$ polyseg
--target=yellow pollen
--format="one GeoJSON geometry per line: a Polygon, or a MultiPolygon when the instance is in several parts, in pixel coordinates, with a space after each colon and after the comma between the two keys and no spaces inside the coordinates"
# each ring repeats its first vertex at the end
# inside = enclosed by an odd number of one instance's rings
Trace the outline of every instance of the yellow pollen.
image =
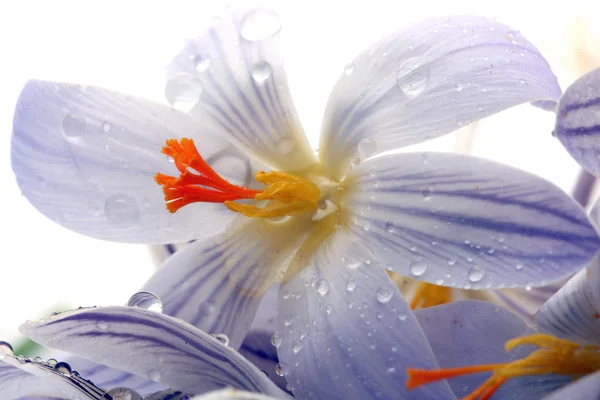
{"type": "Polygon", "coordinates": [[[416,291],[413,296],[410,305],[411,309],[422,309],[452,302],[452,288],[440,286],[425,282],[420,282],[417,287],[416,291]]]}
{"type": "Polygon", "coordinates": [[[575,380],[583,376],[600,370],[600,347],[592,345],[581,345],[575,342],[545,334],[533,334],[507,341],[505,345],[506,351],[510,351],[516,347],[524,345],[531,345],[540,347],[522,359],[503,364],[495,364],[481,365],[435,370],[407,369],[408,377],[407,388],[411,389],[428,383],[463,375],[488,371],[494,373],[485,382],[463,399],[468,400],[488,400],[506,380],[520,376],[556,374],[570,376],[575,380]]]}
{"type": "Polygon", "coordinates": [[[263,208],[248,204],[242,204],[231,201],[225,201],[224,203],[227,208],[251,218],[261,217],[262,218],[269,218],[278,217],[316,211],[318,207],[317,203],[320,197],[320,191],[319,187],[310,181],[298,176],[285,172],[274,171],[266,172],[260,172],[256,173],[256,180],[261,183],[265,184],[266,188],[261,192],[255,195],[254,199],[258,201],[268,200],[270,202],[263,208]]]}

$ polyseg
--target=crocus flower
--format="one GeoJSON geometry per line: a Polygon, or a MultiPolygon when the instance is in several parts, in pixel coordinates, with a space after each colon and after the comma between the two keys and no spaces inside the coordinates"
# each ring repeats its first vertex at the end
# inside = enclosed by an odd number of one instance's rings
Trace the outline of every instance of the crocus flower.
{"type": "MultiPolygon", "coordinates": [[[[171,257],[143,288],[163,299],[164,312],[189,322],[207,332],[227,335],[231,346],[238,349],[252,321],[262,295],[273,282],[280,281],[278,332],[272,339],[278,351],[281,371],[297,398],[395,398],[405,391],[405,376],[400,367],[410,358],[421,368],[435,368],[436,360],[413,314],[384,269],[431,283],[461,288],[484,289],[546,284],[567,277],[590,259],[600,243],[597,234],[578,205],[551,183],[513,168],[463,154],[415,153],[384,155],[380,153],[434,138],[507,108],[529,101],[548,109],[561,94],[555,78],[539,51],[517,32],[496,21],[475,17],[431,19],[394,33],[371,46],[346,66],[330,97],[325,114],[317,159],[305,138],[289,94],[279,48],[280,19],[272,11],[258,8],[218,17],[204,35],[190,41],[169,66],[166,99],[186,113],[142,99],[94,87],[31,80],[24,88],[16,107],[12,145],[12,166],[24,196],[40,211],[66,228],[100,239],[149,244],[172,243],[199,239],[171,257]]],[[[452,394],[444,383],[401,395],[418,398],[446,398],[452,394]]]]}

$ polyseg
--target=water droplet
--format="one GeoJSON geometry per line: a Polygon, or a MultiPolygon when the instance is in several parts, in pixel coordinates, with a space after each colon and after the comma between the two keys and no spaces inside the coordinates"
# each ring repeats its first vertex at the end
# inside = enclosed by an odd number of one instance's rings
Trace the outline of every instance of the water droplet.
{"type": "Polygon", "coordinates": [[[520,271],[521,270],[524,268],[524,264],[520,262],[517,262],[517,264],[515,264],[515,269],[520,271]]]}
{"type": "Polygon", "coordinates": [[[365,160],[371,157],[377,153],[377,144],[375,140],[369,138],[365,138],[360,140],[357,147],[359,156],[361,160],[365,160]]]}
{"type": "Polygon", "coordinates": [[[449,259],[448,261],[448,265],[451,266],[455,265],[456,261],[452,259],[449,259]]]}
{"type": "Polygon", "coordinates": [[[155,295],[149,292],[142,291],[134,294],[128,301],[128,306],[133,307],[137,307],[148,310],[155,311],[161,313],[162,311],[162,303],[160,299],[155,295]]]}
{"type": "Polygon", "coordinates": [[[367,232],[370,230],[370,224],[367,222],[366,221],[363,225],[363,229],[366,233],[367,232]]]}
{"type": "Polygon", "coordinates": [[[281,345],[282,341],[281,335],[277,333],[275,333],[271,338],[271,343],[274,347],[278,348],[281,345]]]}
{"type": "Polygon", "coordinates": [[[474,265],[469,268],[468,273],[468,277],[469,281],[474,282],[478,282],[484,277],[485,273],[483,269],[479,267],[474,265]]]}
{"type": "Polygon", "coordinates": [[[72,372],[72,370],[69,364],[65,362],[58,362],[58,363],[54,365],[54,370],[66,376],[71,376],[72,372]]]}
{"type": "Polygon", "coordinates": [[[13,353],[13,349],[10,343],[4,341],[0,341],[0,359],[7,355],[11,356],[15,353],[13,353]]]}
{"type": "Polygon", "coordinates": [[[400,320],[401,321],[405,321],[407,319],[407,315],[405,314],[399,314],[398,317],[400,320]]]}
{"type": "Polygon", "coordinates": [[[495,250],[494,248],[491,248],[488,250],[488,254],[494,254],[495,250]]]}
{"type": "Polygon", "coordinates": [[[277,375],[282,377],[286,375],[287,371],[286,365],[282,363],[278,363],[275,368],[275,371],[277,375]]]}
{"type": "Polygon", "coordinates": [[[283,321],[286,327],[291,325],[293,320],[293,316],[291,314],[288,314],[284,315],[283,321]]]}
{"type": "Polygon", "coordinates": [[[324,296],[329,292],[330,286],[328,281],[324,279],[320,279],[315,283],[315,287],[318,292],[321,296],[324,296]]]}
{"type": "Polygon", "coordinates": [[[296,146],[296,143],[293,139],[289,138],[284,138],[277,143],[276,147],[276,151],[280,154],[285,155],[289,154],[293,151],[296,146]]]}
{"type": "Polygon", "coordinates": [[[299,353],[302,348],[303,345],[301,341],[299,340],[294,340],[291,345],[293,353],[295,354],[299,353]]]}
{"type": "Polygon", "coordinates": [[[111,131],[112,127],[112,124],[108,122],[104,121],[106,122],[103,122],[102,127],[103,132],[107,133],[111,131]]]}
{"type": "Polygon", "coordinates": [[[199,81],[194,77],[188,74],[178,74],[168,81],[165,88],[165,95],[168,102],[175,108],[184,112],[190,111],[200,100],[202,91],[199,81]]]}
{"type": "Polygon", "coordinates": [[[204,57],[199,55],[198,55],[193,58],[193,60],[195,64],[195,69],[199,72],[201,73],[207,70],[210,65],[210,59],[204,57]]]}
{"type": "Polygon", "coordinates": [[[257,8],[250,11],[243,19],[240,30],[240,35],[245,39],[249,41],[257,41],[269,38],[277,34],[281,28],[281,20],[278,14],[271,10],[263,8],[257,8]]]}
{"type": "Polygon", "coordinates": [[[349,64],[347,64],[344,69],[344,74],[347,76],[351,75],[354,71],[355,69],[355,65],[351,63],[349,64]]]}
{"type": "Polygon", "coordinates": [[[325,311],[328,313],[326,314],[331,314],[332,310],[332,306],[331,305],[327,305],[325,308],[325,311]]]}
{"type": "Polygon", "coordinates": [[[356,286],[356,282],[352,279],[350,278],[346,280],[346,289],[351,292],[355,290],[356,286]]]}
{"type": "Polygon", "coordinates": [[[422,195],[425,199],[429,199],[430,198],[432,194],[432,190],[429,188],[425,188],[427,189],[423,189],[421,193],[422,195]]]}
{"type": "Polygon", "coordinates": [[[257,84],[263,84],[272,74],[272,67],[268,62],[264,61],[256,62],[252,67],[251,72],[252,77],[257,84]]]}
{"type": "Polygon", "coordinates": [[[155,369],[150,369],[148,372],[148,378],[153,381],[158,382],[159,382],[161,378],[161,374],[159,370],[155,369]]]}
{"type": "Polygon", "coordinates": [[[53,367],[57,364],[57,360],[53,358],[49,358],[51,359],[48,359],[46,363],[48,363],[46,364],[53,367]]]}
{"type": "Polygon", "coordinates": [[[116,194],[108,197],[105,202],[104,209],[104,213],[107,220],[112,223],[120,225],[133,225],[140,217],[140,210],[137,201],[131,196],[124,194],[116,194]]]}
{"type": "Polygon", "coordinates": [[[388,373],[394,373],[396,370],[395,364],[393,361],[389,360],[386,363],[386,369],[388,373]]]}
{"type": "Polygon", "coordinates": [[[64,119],[62,124],[65,135],[69,137],[74,138],[85,136],[89,131],[87,120],[85,116],[72,113],[69,113],[64,119]]]}
{"type": "Polygon", "coordinates": [[[387,232],[392,233],[394,230],[394,226],[392,222],[386,222],[384,227],[387,232]]]}
{"type": "Polygon", "coordinates": [[[390,287],[386,286],[380,286],[377,290],[376,294],[378,301],[382,303],[386,303],[390,301],[390,300],[393,296],[393,292],[390,287]]]}
{"type": "Polygon", "coordinates": [[[437,279],[435,282],[435,284],[439,286],[443,285],[444,281],[443,279],[437,279]]]}
{"type": "Polygon", "coordinates": [[[34,359],[34,362],[39,363],[43,362],[42,361],[42,358],[38,356],[37,355],[34,359]]]}
{"type": "Polygon", "coordinates": [[[142,396],[134,390],[127,388],[120,387],[118,388],[113,388],[106,393],[114,400],[142,400],[142,396]]]}
{"type": "Polygon", "coordinates": [[[413,260],[410,264],[410,270],[411,274],[415,276],[419,276],[423,275],[426,271],[428,267],[427,263],[421,260],[413,260]]]}
{"type": "Polygon", "coordinates": [[[96,327],[100,330],[104,330],[102,331],[108,330],[109,326],[108,323],[107,323],[103,321],[99,321],[96,323],[96,327]]]}
{"type": "Polygon", "coordinates": [[[352,158],[351,163],[351,167],[354,168],[358,167],[361,163],[361,160],[359,156],[352,158]]]}
{"type": "Polygon", "coordinates": [[[211,334],[211,335],[221,342],[223,345],[228,346],[229,342],[229,339],[227,335],[222,333],[218,333],[220,334],[211,334]]]}
{"type": "Polygon", "coordinates": [[[427,86],[429,79],[429,70],[425,67],[420,65],[420,62],[418,58],[410,58],[405,61],[402,64],[398,69],[396,73],[396,80],[399,87],[406,96],[414,97],[420,94],[427,86]]]}
{"type": "Polygon", "coordinates": [[[525,287],[526,291],[531,291],[532,289],[533,288],[529,285],[528,285],[525,287]]]}

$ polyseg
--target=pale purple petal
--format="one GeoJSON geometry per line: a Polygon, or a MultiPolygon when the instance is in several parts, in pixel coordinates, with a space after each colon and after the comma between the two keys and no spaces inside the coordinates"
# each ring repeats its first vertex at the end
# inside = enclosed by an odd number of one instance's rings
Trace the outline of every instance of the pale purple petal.
{"type": "Polygon", "coordinates": [[[598,372],[585,376],[563,388],[554,392],[551,394],[543,398],[543,400],[569,400],[600,399],[600,370],[598,372]]]}
{"type": "Polygon", "coordinates": [[[155,312],[133,307],[108,307],[81,309],[67,312],[36,322],[22,324],[21,331],[34,340],[49,347],[73,353],[99,363],[131,373],[191,394],[199,394],[226,386],[280,396],[285,395],[262,372],[232,349],[224,345],[217,339],[180,320],[155,312]]]}
{"type": "Polygon", "coordinates": [[[231,389],[226,389],[217,391],[205,394],[205,395],[193,397],[191,400],[276,400],[276,397],[267,396],[255,393],[242,391],[231,389]]]}
{"type": "MultiPolygon", "coordinates": [[[[395,33],[370,47],[349,64],[333,90],[327,108],[319,150],[326,169],[335,177],[342,178],[353,159],[364,159],[381,152],[417,143],[440,136],[483,118],[518,104],[540,100],[557,100],[561,93],[555,76],[540,52],[518,32],[496,21],[480,17],[463,16],[426,20],[395,33]]],[[[543,102],[543,107],[548,108],[548,102],[543,102]]]]}
{"type": "Polygon", "coordinates": [[[24,88],[18,101],[14,117],[11,155],[13,169],[22,192],[37,209],[52,220],[70,229],[89,236],[107,240],[142,243],[168,243],[188,240],[211,235],[225,227],[236,215],[221,204],[205,203],[185,207],[172,215],[166,208],[162,188],[154,180],[154,175],[159,172],[169,175],[179,176],[177,169],[160,150],[168,138],[189,137],[196,140],[199,151],[215,170],[234,183],[246,185],[253,181],[254,168],[249,158],[225,139],[209,135],[192,117],[163,105],[96,87],[38,81],[30,81],[24,88]]]}
{"type": "Polygon", "coordinates": [[[566,90],[559,103],[555,129],[555,134],[571,155],[580,165],[596,176],[600,176],[600,67],[581,77],[566,90]]]}
{"type": "Polygon", "coordinates": [[[263,219],[249,219],[242,215],[239,220],[224,232],[207,239],[194,242],[174,254],[150,279],[141,289],[157,295],[161,299],[164,313],[183,320],[210,334],[224,334],[228,336],[230,346],[235,349],[239,348],[251,325],[262,296],[277,279],[288,257],[302,242],[305,226],[303,221],[293,220],[283,224],[275,224],[263,219]]]}
{"type": "Polygon", "coordinates": [[[557,336],[584,343],[592,343],[600,345],[600,256],[597,256],[588,267],[581,271],[543,305],[541,309],[535,314],[535,320],[540,329],[551,333],[557,336]]]}
{"type": "Polygon", "coordinates": [[[324,241],[311,261],[306,259],[307,266],[290,280],[281,284],[279,301],[278,332],[272,341],[277,345],[281,371],[295,396],[302,399],[370,399],[374,398],[433,399],[455,399],[446,383],[433,384],[408,393],[405,392],[406,373],[404,369],[409,361],[422,368],[437,368],[434,356],[415,318],[403,297],[382,267],[373,262],[365,264],[364,259],[358,260],[355,251],[359,244],[354,242],[340,230],[324,241]]]}
{"type": "Polygon", "coordinates": [[[357,167],[344,182],[343,198],[348,228],[359,237],[364,245],[390,269],[406,276],[436,284],[461,288],[482,289],[523,286],[542,286],[568,277],[589,261],[600,246],[600,240],[584,212],[576,202],[552,183],[518,169],[471,156],[439,153],[404,153],[373,158],[357,167]]]}
{"type": "Polygon", "coordinates": [[[166,89],[167,100],[175,106],[181,105],[208,131],[232,137],[248,151],[276,169],[295,170],[306,168],[316,161],[302,129],[288,88],[280,42],[281,19],[271,10],[260,8],[243,10],[234,10],[214,19],[212,25],[200,36],[187,42],[184,48],[174,59],[168,70],[166,89]]]}

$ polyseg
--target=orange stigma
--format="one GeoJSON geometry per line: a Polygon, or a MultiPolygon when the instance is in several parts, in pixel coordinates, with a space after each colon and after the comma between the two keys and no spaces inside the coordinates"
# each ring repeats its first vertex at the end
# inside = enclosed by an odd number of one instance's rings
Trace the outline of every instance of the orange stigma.
{"type": "Polygon", "coordinates": [[[410,305],[412,310],[427,308],[444,304],[452,302],[452,288],[441,286],[424,282],[420,282],[412,298],[410,305]]]}
{"type": "Polygon", "coordinates": [[[172,213],[189,204],[199,202],[223,203],[229,201],[243,199],[252,199],[261,192],[232,184],[219,176],[200,155],[192,139],[182,138],[179,142],[175,139],[168,139],[161,152],[172,158],[181,175],[177,178],[159,173],[155,174],[155,181],[163,187],[167,209],[172,213]]]}
{"type": "Polygon", "coordinates": [[[522,376],[556,374],[569,376],[575,379],[600,370],[600,347],[591,345],[583,346],[577,343],[545,334],[534,334],[506,341],[505,350],[510,351],[517,346],[526,345],[538,346],[538,349],[530,353],[527,357],[503,364],[494,364],[480,365],[434,370],[428,370],[407,368],[408,379],[406,385],[409,390],[430,383],[459,376],[483,372],[492,372],[492,376],[486,380],[463,400],[488,400],[502,385],[508,379],[522,376]]]}

